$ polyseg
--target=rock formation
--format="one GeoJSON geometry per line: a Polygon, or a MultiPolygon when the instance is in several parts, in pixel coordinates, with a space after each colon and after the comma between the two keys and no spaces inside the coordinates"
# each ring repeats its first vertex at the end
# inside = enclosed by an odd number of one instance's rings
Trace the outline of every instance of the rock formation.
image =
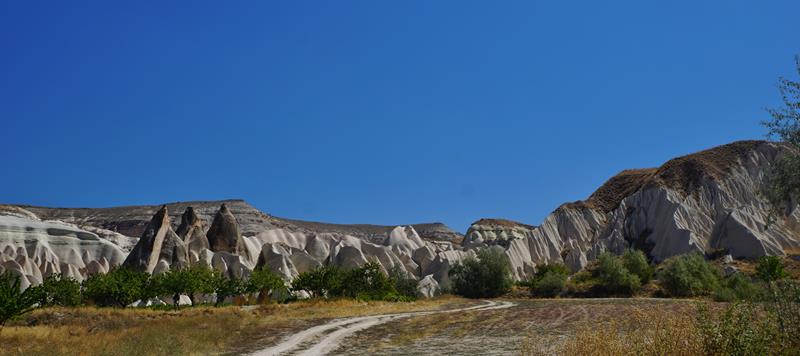
{"type": "Polygon", "coordinates": [[[25,275],[29,283],[36,283],[44,275],[56,270],[82,277],[89,271],[103,271],[121,262],[127,248],[134,246],[125,263],[153,272],[190,262],[202,262],[234,276],[245,276],[256,266],[267,266],[287,280],[325,263],[350,268],[374,259],[386,270],[399,266],[420,281],[420,293],[427,295],[448,284],[450,267],[482,248],[502,248],[511,261],[515,279],[528,279],[540,264],[563,263],[577,271],[604,252],[622,253],[629,248],[641,249],[656,261],[691,251],[710,253],[726,252],[735,258],[780,254],[800,246],[800,209],[791,209],[790,214],[767,228],[768,205],[758,194],[766,170],[787,149],[778,144],[760,141],[741,141],[670,160],[659,168],[626,170],[610,179],[585,200],[561,205],[536,226],[500,219],[482,219],[474,222],[464,237],[439,223],[393,226],[331,224],[285,219],[268,215],[240,200],[217,202],[171,203],[164,207],[148,206],[95,209],[71,209],[0,205],[0,264],[25,275]],[[51,231],[52,223],[60,227],[51,231]]]}
{"type": "Polygon", "coordinates": [[[223,203],[215,216],[211,226],[206,235],[211,251],[222,251],[234,254],[239,254],[241,250],[241,236],[238,224],[233,214],[231,213],[226,204],[223,203]]]}
{"type": "Polygon", "coordinates": [[[181,218],[181,223],[175,233],[181,238],[188,248],[192,262],[199,260],[199,256],[204,249],[209,249],[210,246],[205,233],[205,223],[196,214],[192,207],[187,207],[181,218]]]}
{"type": "Polygon", "coordinates": [[[163,271],[189,265],[189,259],[188,250],[182,239],[172,230],[166,206],[163,206],[153,217],[150,222],[146,227],[141,237],[131,252],[125,260],[123,265],[151,273],[157,273],[163,271]]]}

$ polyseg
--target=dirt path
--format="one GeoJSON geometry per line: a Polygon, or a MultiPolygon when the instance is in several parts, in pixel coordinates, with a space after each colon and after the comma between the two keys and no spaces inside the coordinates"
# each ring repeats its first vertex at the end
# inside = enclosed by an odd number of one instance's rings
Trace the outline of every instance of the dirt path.
{"type": "Polygon", "coordinates": [[[343,340],[359,331],[395,320],[417,316],[458,312],[493,310],[513,307],[515,303],[504,301],[499,302],[491,301],[484,301],[487,303],[477,306],[446,310],[376,315],[350,318],[336,320],[304,330],[289,337],[274,346],[257,352],[251,355],[257,356],[297,354],[302,355],[321,355],[329,353],[337,349],[343,340]]]}

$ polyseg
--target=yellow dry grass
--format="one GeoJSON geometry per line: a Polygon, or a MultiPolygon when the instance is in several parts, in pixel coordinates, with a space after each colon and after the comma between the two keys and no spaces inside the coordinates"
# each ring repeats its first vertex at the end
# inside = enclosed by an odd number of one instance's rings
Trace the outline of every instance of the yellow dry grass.
{"type": "Polygon", "coordinates": [[[38,310],[4,328],[0,337],[0,355],[145,355],[212,354],[249,351],[270,344],[285,335],[332,318],[446,308],[472,302],[454,297],[444,297],[407,303],[373,302],[360,302],[352,300],[340,300],[326,301],[317,300],[278,305],[274,304],[261,306],[247,310],[234,306],[220,308],[204,307],[189,308],[178,311],[139,309],[120,309],[87,307],[75,308],[51,308],[38,310]]]}
{"type": "Polygon", "coordinates": [[[580,326],[572,336],[558,340],[550,338],[542,338],[532,335],[524,339],[520,346],[520,353],[524,355],[542,355],[546,354],[569,355],[595,355],[599,356],[612,355],[691,355],[702,354],[702,340],[692,314],[688,312],[665,311],[656,309],[637,309],[623,320],[614,319],[602,321],[587,322],[580,326]],[[552,348],[552,343],[559,343],[556,347],[552,348]]]}

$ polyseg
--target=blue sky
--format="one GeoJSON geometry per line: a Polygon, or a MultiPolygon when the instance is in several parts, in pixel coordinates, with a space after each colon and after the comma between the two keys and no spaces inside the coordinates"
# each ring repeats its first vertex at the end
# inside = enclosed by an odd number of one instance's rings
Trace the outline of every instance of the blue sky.
{"type": "Polygon", "coordinates": [[[800,1],[545,2],[523,1],[391,1],[128,2],[69,2],[7,1],[0,5],[0,202],[56,206],[109,206],[242,197],[271,215],[339,223],[403,224],[439,220],[461,231],[480,217],[501,217],[536,224],[561,203],[585,198],[608,178],[623,169],[657,166],[667,159],[734,140],[763,138],[764,107],[778,104],[776,77],[793,73],[793,55],[800,53],[800,1]]]}

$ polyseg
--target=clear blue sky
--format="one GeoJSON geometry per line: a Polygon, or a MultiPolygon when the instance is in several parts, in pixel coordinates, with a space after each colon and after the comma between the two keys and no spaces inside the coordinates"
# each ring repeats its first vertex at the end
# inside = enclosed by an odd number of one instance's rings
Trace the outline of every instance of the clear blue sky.
{"type": "Polygon", "coordinates": [[[125,2],[71,2],[5,1],[0,8],[0,202],[58,206],[105,206],[242,197],[271,215],[339,223],[401,224],[439,220],[461,231],[480,217],[501,217],[536,224],[561,203],[585,198],[598,186],[621,169],[657,166],[669,158],[735,140],[763,138],[764,107],[777,104],[776,77],[793,73],[793,56],[800,52],[800,1],[631,1],[625,2],[443,1],[393,1],[125,2]]]}

